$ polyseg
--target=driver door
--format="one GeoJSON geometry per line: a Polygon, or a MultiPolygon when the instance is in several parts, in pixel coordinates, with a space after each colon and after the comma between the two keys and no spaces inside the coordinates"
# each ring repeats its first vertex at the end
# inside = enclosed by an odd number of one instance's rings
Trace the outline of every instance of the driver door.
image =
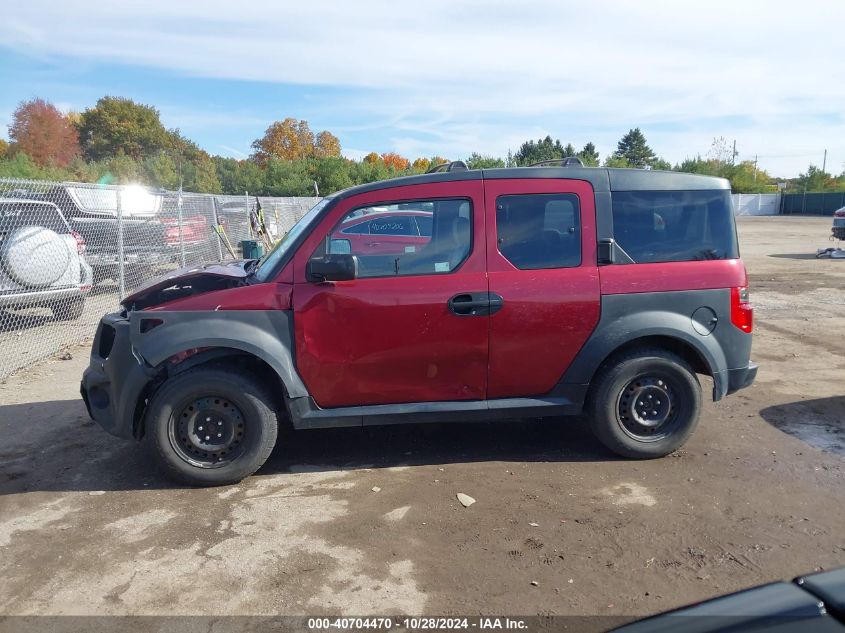
{"type": "Polygon", "coordinates": [[[487,378],[489,313],[482,307],[459,305],[487,295],[484,205],[481,179],[390,188],[356,195],[339,201],[301,246],[294,261],[293,302],[297,368],[312,397],[321,408],[444,401],[481,400],[486,397],[487,378]],[[396,225],[395,217],[426,217],[431,216],[431,236],[410,236],[400,246],[376,250],[356,246],[357,240],[343,240],[343,227],[356,224],[356,218],[367,216],[382,223],[385,218],[396,225]],[[358,278],[348,281],[326,282],[307,281],[305,270],[308,259],[328,253],[350,253],[358,258],[358,278]]]}

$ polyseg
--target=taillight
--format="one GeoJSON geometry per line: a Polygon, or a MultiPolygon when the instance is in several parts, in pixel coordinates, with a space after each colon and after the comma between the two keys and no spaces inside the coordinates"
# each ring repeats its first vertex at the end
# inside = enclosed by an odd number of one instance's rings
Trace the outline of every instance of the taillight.
{"type": "Polygon", "coordinates": [[[82,235],[75,231],[71,229],[71,234],[74,238],[76,242],[78,254],[82,255],[86,249],[86,243],[82,235]]]}
{"type": "Polygon", "coordinates": [[[834,217],[841,218],[845,217],[845,209],[841,209],[836,211],[835,210],[834,217]]]}
{"type": "Polygon", "coordinates": [[[744,332],[749,333],[753,330],[753,308],[749,301],[749,292],[747,287],[740,287],[736,288],[731,288],[731,323],[744,332]]]}

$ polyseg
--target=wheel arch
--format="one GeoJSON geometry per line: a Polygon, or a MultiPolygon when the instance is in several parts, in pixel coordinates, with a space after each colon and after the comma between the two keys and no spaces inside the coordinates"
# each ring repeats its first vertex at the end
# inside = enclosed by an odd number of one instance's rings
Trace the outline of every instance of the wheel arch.
{"type": "Polygon", "coordinates": [[[150,398],[167,378],[204,364],[234,365],[241,369],[251,370],[266,382],[278,396],[278,414],[287,413],[287,401],[289,397],[300,397],[308,394],[294,366],[292,319],[287,311],[173,312],[140,312],[130,314],[132,347],[144,362],[151,378],[135,404],[133,426],[135,437],[142,436],[145,410],[150,398]]]}
{"type": "Polygon", "coordinates": [[[702,336],[693,329],[690,318],[674,312],[639,312],[610,321],[605,327],[598,327],[571,364],[561,382],[591,385],[598,371],[618,354],[627,352],[638,347],[657,347],[675,353],[686,361],[696,373],[701,373],[712,377],[714,382],[713,399],[717,400],[724,396],[726,389],[724,372],[727,368],[725,355],[714,335],[702,336]]]}

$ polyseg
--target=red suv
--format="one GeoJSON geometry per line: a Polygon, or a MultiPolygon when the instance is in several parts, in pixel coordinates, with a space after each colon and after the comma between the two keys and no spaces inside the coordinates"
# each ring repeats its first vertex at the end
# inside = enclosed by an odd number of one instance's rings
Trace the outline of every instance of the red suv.
{"type": "Polygon", "coordinates": [[[595,434],[610,450],[630,458],[662,457],[683,445],[697,424],[702,401],[698,373],[712,376],[714,401],[752,383],[758,367],[750,361],[752,319],[745,268],[739,256],[729,185],[724,179],[677,173],[564,166],[473,170],[454,164],[444,172],[371,183],[336,193],[315,205],[263,259],[182,270],[125,297],[121,312],[102,317],[81,391],[91,416],[113,435],[146,439],[170,476],[194,485],[234,483],[256,471],[270,455],[283,421],[298,429],[432,421],[436,422],[588,414],[595,434]],[[392,212],[409,208],[416,221],[430,213],[430,236],[417,248],[375,252],[353,240],[339,244],[344,227],[357,226],[356,219],[392,212]]]}

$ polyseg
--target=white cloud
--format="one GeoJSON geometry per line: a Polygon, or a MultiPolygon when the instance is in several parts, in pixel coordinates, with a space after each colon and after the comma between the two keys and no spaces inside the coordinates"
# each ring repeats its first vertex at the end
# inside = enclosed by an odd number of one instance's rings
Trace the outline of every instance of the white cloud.
{"type": "Polygon", "coordinates": [[[806,0],[800,4],[755,0],[688,3],[678,1],[565,3],[432,0],[416,4],[363,0],[346,4],[316,0],[307,3],[227,2],[223,0],[96,4],[81,0],[31,0],[16,6],[6,24],[2,45],[41,58],[56,56],[116,62],[173,70],[195,76],[354,87],[356,98],[344,99],[335,107],[385,121],[396,150],[414,154],[464,155],[474,150],[497,154],[547,130],[565,141],[594,141],[605,154],[629,127],[640,125],[657,150],[673,161],[706,149],[714,136],[735,138],[744,155],[760,154],[761,165],[793,173],[807,166],[807,157],[761,158],[830,151],[828,164],[837,167],[845,160],[842,108],[845,98],[840,66],[845,56],[845,39],[841,34],[845,3],[806,0]]]}

